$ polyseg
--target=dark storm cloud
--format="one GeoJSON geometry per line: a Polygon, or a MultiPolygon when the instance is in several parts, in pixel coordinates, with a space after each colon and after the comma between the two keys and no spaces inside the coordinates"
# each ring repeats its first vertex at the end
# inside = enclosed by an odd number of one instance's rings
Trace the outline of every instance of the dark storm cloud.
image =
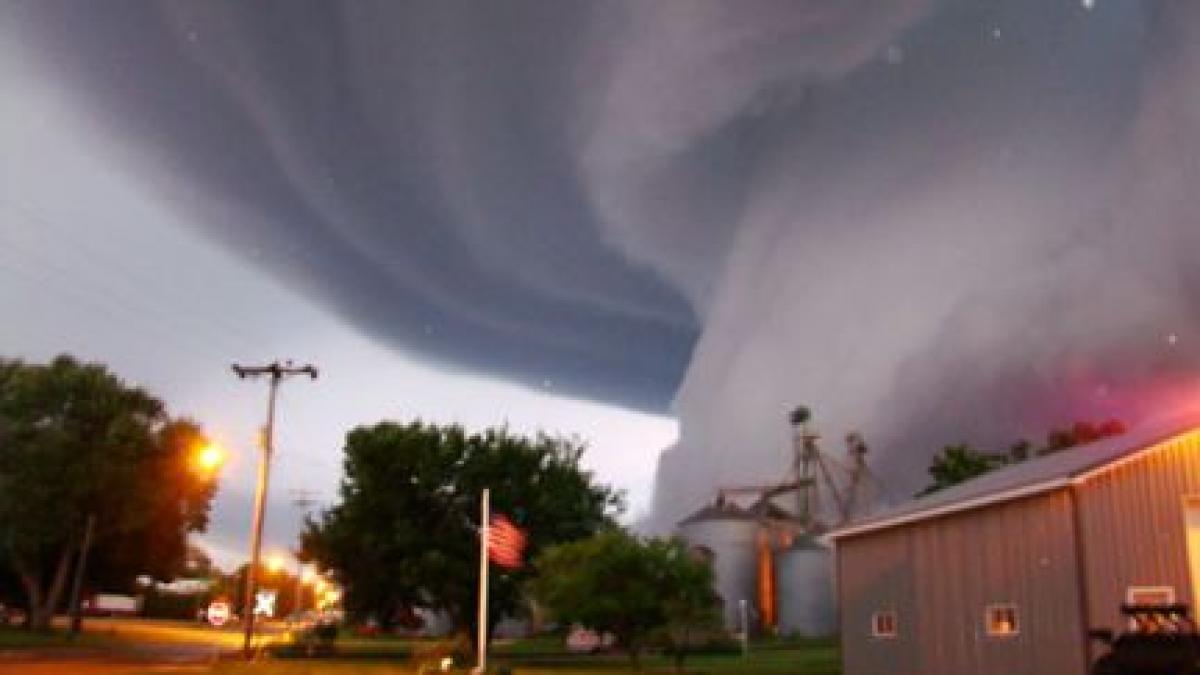
{"type": "Polygon", "coordinates": [[[64,79],[87,114],[119,136],[158,187],[202,222],[209,232],[321,300],[362,330],[406,350],[562,392],[662,410],[681,374],[696,330],[692,311],[652,273],[605,245],[576,178],[566,139],[568,95],[573,88],[574,37],[587,13],[580,4],[376,3],[112,3],[49,2],[9,5],[4,16],[39,53],[44,74],[64,79]]]}
{"type": "Polygon", "coordinates": [[[738,0],[547,2],[318,3],[10,4],[4,10],[39,56],[36,66],[69,83],[80,104],[119,136],[156,186],[206,223],[210,231],[389,344],[522,381],[634,405],[662,408],[674,389],[682,437],[660,467],[660,513],[690,509],[718,483],[759,479],[787,464],[784,412],[798,402],[811,403],[831,431],[860,427],[878,442],[879,462],[907,490],[937,445],[965,438],[993,444],[1115,409],[1130,421],[1170,399],[1154,392],[1195,375],[1200,348],[1196,183],[1200,150],[1200,4],[1177,0],[1081,3],[1064,0],[738,0]]]}
{"type": "Polygon", "coordinates": [[[1128,424],[1200,403],[1200,288],[1195,284],[1200,234],[1194,220],[1200,135],[1200,4],[1181,2],[1098,3],[1094,11],[1074,2],[947,2],[881,44],[877,54],[836,79],[818,83],[768,116],[806,115],[804,125],[781,123],[755,164],[756,178],[739,217],[736,237],[677,401],[683,434],[661,462],[656,502],[663,526],[712,495],[713,486],[770,478],[787,466],[787,410],[798,402],[813,405],[832,450],[841,432],[860,428],[874,442],[873,462],[900,498],[922,484],[929,455],[944,444],[967,441],[998,452],[1022,436],[1039,440],[1050,429],[1085,419],[1121,418],[1128,424]]]}

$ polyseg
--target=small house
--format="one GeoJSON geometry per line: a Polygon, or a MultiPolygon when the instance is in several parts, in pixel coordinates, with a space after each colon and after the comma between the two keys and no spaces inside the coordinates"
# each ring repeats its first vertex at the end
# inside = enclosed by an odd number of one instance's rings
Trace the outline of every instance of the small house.
{"type": "Polygon", "coordinates": [[[1105,440],[1018,463],[846,526],[828,535],[833,540],[844,675],[1084,675],[1105,647],[1087,638],[1092,629],[1124,630],[1121,605],[1181,602],[1196,607],[1200,587],[1200,417],[1183,422],[1151,424],[1105,440]]]}

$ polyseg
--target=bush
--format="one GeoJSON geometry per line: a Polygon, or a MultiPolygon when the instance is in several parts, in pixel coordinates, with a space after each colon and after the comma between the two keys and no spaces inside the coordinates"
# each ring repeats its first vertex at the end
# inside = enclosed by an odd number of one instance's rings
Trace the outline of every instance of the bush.
{"type": "Polygon", "coordinates": [[[335,643],[338,636],[338,625],[332,621],[319,621],[300,632],[296,641],[285,653],[292,655],[300,655],[309,657],[318,656],[329,656],[335,652],[335,643]]]}
{"type": "Polygon", "coordinates": [[[673,658],[681,656],[704,655],[739,655],[742,651],[742,645],[739,640],[724,633],[716,630],[705,630],[689,637],[686,644],[682,644],[667,631],[656,632],[652,643],[661,650],[663,655],[673,658]]]}

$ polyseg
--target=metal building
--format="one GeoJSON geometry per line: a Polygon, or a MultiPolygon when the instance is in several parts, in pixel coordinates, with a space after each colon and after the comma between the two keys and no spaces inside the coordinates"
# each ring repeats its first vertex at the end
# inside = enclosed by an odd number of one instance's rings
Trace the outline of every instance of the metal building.
{"type": "Polygon", "coordinates": [[[743,630],[740,603],[745,602],[754,607],[757,590],[757,552],[756,543],[759,531],[758,519],[755,515],[731,502],[719,500],[693,513],[678,524],[679,535],[692,546],[702,551],[710,559],[714,573],[715,589],[722,602],[722,614],[724,625],[732,631],[743,630]]]}
{"type": "Polygon", "coordinates": [[[767,634],[819,636],[832,634],[836,629],[829,547],[815,538],[828,531],[828,522],[845,523],[856,513],[868,513],[877,501],[879,485],[865,463],[868,448],[860,433],[847,433],[845,461],[839,461],[821,450],[820,437],[810,425],[811,412],[801,405],[787,415],[792,429],[792,472],[781,481],[762,484],[718,487],[715,501],[682,520],[677,533],[692,546],[706,553],[713,565],[717,592],[723,601],[724,627],[733,632],[752,630],[767,634]],[[795,513],[780,506],[778,500],[795,500],[795,513]],[[737,503],[737,498],[754,500],[748,507],[737,503]]]}
{"type": "Polygon", "coordinates": [[[1146,426],[1117,437],[1019,463],[830,533],[836,547],[836,568],[844,675],[1007,675],[1012,673],[1083,675],[1104,648],[1087,640],[1089,629],[1122,630],[1120,604],[1183,602],[1196,606],[1200,581],[1200,417],[1146,426]]]}
{"type": "Polygon", "coordinates": [[[822,636],[832,635],[837,631],[831,553],[828,547],[812,536],[802,535],[795,539],[791,545],[776,554],[776,572],[778,580],[778,631],[785,635],[822,636]]]}

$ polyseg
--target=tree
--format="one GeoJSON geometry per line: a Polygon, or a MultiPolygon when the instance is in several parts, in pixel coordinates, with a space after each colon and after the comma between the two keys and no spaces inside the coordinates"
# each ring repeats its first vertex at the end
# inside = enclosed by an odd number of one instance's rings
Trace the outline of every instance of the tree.
{"type": "Polygon", "coordinates": [[[0,542],[8,562],[24,589],[32,628],[46,628],[60,604],[73,561],[78,555],[85,523],[91,515],[96,523],[90,569],[105,583],[132,586],[133,578],[142,573],[166,579],[183,563],[188,532],[204,529],[215,484],[191,471],[191,453],[203,439],[200,428],[187,420],[169,420],[162,403],[140,388],[127,386],[100,364],[82,364],[67,355],[42,365],[0,359],[0,542]]]}
{"type": "Polygon", "coordinates": [[[985,473],[1003,464],[1003,460],[977,451],[967,444],[947,445],[933,460],[928,470],[933,482],[921,492],[920,496],[927,495],[942,489],[958,484],[985,473]]]}
{"type": "Polygon", "coordinates": [[[636,665],[650,637],[657,632],[665,634],[678,667],[682,667],[688,644],[698,629],[710,627],[715,623],[718,599],[713,590],[712,572],[706,561],[693,554],[681,540],[642,539],[619,530],[609,530],[590,539],[560,545],[547,550],[536,560],[538,575],[531,585],[535,597],[558,620],[565,623],[577,623],[596,631],[612,634],[636,665]]]}
{"type": "Polygon", "coordinates": [[[679,541],[671,541],[671,547],[685,547],[687,559],[674,550],[669,550],[666,561],[669,578],[663,603],[666,622],[662,629],[668,651],[672,653],[677,671],[682,671],[686,657],[693,642],[700,634],[721,631],[720,600],[714,589],[714,578],[710,561],[707,557],[698,555],[679,541]]]}
{"type": "Polygon", "coordinates": [[[1095,442],[1125,433],[1125,427],[1119,420],[1110,419],[1098,425],[1086,421],[1078,422],[1066,429],[1054,429],[1047,434],[1046,445],[1035,449],[1028,440],[1022,439],[1014,443],[1005,453],[989,454],[978,452],[965,444],[946,446],[932,461],[928,471],[934,481],[916,496],[923,496],[966,481],[1000,467],[1013,463],[1023,462],[1033,456],[1044,456],[1077,446],[1095,442]]]}
{"type": "MultiPolygon", "coordinates": [[[[611,523],[611,518],[621,507],[621,497],[607,486],[597,485],[579,463],[585,446],[576,441],[540,435],[532,439],[509,434],[504,428],[468,435],[461,427],[426,424],[418,421],[406,425],[390,422],[353,429],[346,437],[340,502],[307,523],[302,538],[302,556],[333,572],[344,588],[344,606],[357,618],[373,618],[388,627],[415,605],[445,610],[457,625],[475,635],[477,594],[479,503],[482,488],[490,488],[493,511],[506,514],[528,534],[530,555],[548,545],[586,537],[611,523]]],[[[489,625],[521,609],[521,586],[530,574],[526,569],[492,573],[489,625]]]]}
{"type": "Polygon", "coordinates": [[[1046,445],[1038,451],[1039,455],[1052,454],[1059,451],[1120,435],[1125,432],[1125,427],[1119,420],[1110,419],[1098,425],[1085,421],[1077,422],[1069,428],[1052,430],[1047,436],[1046,445]]]}

